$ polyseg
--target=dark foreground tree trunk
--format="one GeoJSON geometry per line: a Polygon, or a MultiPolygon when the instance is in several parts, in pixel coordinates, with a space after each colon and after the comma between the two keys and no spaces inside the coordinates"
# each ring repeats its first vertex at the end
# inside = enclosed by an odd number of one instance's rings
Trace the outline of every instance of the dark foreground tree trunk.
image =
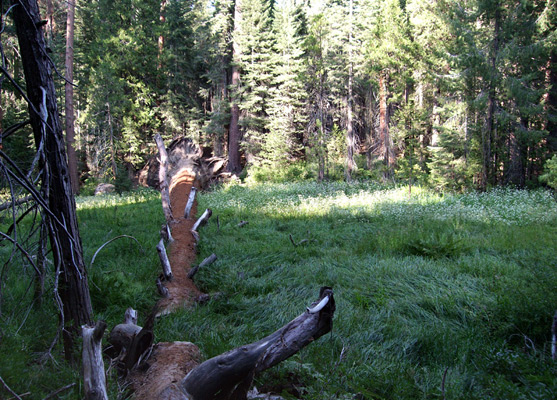
{"type": "Polygon", "coordinates": [[[61,316],[64,323],[64,342],[67,359],[71,358],[74,338],[80,334],[82,325],[91,325],[92,309],[76,215],[75,202],[73,197],[65,151],[65,145],[56,102],[56,96],[50,61],[47,55],[38,6],[36,0],[11,0],[14,5],[13,13],[24,71],[28,97],[31,103],[29,107],[35,142],[37,149],[44,148],[40,163],[43,191],[47,196],[48,209],[46,212],[49,236],[55,267],[59,275],[59,287],[55,289],[55,295],[59,294],[59,300],[63,303],[61,316]]]}

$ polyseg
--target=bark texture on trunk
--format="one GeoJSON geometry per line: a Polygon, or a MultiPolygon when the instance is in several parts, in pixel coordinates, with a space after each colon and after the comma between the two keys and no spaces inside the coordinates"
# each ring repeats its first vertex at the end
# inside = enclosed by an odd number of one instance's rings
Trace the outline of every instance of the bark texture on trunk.
{"type": "Polygon", "coordinates": [[[66,136],[68,162],[71,184],[73,193],[76,194],[79,192],[79,182],[78,165],[75,145],[74,112],[73,96],[74,92],[73,87],[74,41],[74,35],[75,7],[77,0],[73,0],[67,3],[66,53],[65,58],[66,75],[65,90],[65,114],[66,136]]]}
{"type": "MultiPolygon", "coordinates": [[[[240,144],[241,136],[239,124],[240,111],[236,100],[233,100],[231,107],[231,115],[228,136],[228,171],[235,174],[240,173],[242,169],[240,161],[240,144]]],[[[241,0],[236,0],[234,12],[234,34],[238,36],[239,27],[241,19],[241,0]]],[[[240,72],[237,66],[233,64],[232,69],[232,75],[231,84],[234,89],[233,89],[237,94],[240,81],[240,72]]],[[[235,62],[239,58],[241,51],[236,39],[233,42],[233,59],[235,62]]]]}
{"type": "Polygon", "coordinates": [[[81,241],[77,223],[75,203],[72,192],[65,150],[65,145],[56,102],[56,94],[51,69],[51,62],[47,55],[43,32],[39,27],[41,21],[36,0],[13,0],[13,15],[20,47],[21,58],[24,70],[27,92],[30,102],[30,117],[37,149],[44,147],[44,154],[40,162],[43,193],[48,193],[47,199],[49,210],[47,217],[49,235],[55,267],[60,271],[58,294],[63,305],[64,335],[66,357],[71,358],[74,337],[80,334],[82,325],[91,324],[92,310],[81,241]]]}

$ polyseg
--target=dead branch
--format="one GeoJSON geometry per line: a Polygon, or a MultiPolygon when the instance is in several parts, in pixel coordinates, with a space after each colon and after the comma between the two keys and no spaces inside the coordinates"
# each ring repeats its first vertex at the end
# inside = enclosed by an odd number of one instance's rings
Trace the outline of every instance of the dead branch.
{"type": "Polygon", "coordinates": [[[309,239],[302,239],[300,242],[296,243],[293,238],[292,234],[289,234],[289,236],[290,240],[294,247],[297,247],[301,245],[309,242],[309,239]]]}
{"type": "Polygon", "coordinates": [[[143,253],[143,247],[142,249],[141,245],[137,239],[132,236],[126,235],[120,235],[109,240],[99,247],[94,254],[91,261],[90,266],[91,267],[92,267],[96,257],[99,252],[106,246],[112,242],[118,239],[123,238],[128,238],[134,240],[140,247],[143,253]]]}
{"type": "Polygon", "coordinates": [[[77,385],[75,384],[77,383],[71,383],[56,390],[49,394],[44,398],[41,400],[47,400],[56,397],[61,393],[77,385]]]}
{"type": "Polygon", "coordinates": [[[193,279],[194,275],[197,273],[199,269],[209,265],[216,261],[217,260],[217,256],[213,253],[208,257],[203,260],[199,265],[194,267],[189,271],[188,276],[189,279],[193,279]]]}
{"type": "Polygon", "coordinates": [[[212,214],[212,210],[207,208],[200,218],[196,221],[191,230],[197,232],[199,227],[200,227],[206,224],[211,216],[212,214]]]}
{"type": "Polygon", "coordinates": [[[32,196],[28,195],[28,196],[12,201],[10,201],[0,204],[0,211],[2,211],[8,209],[8,208],[17,206],[28,202],[34,199],[33,198],[32,196]]]}
{"type": "Polygon", "coordinates": [[[9,393],[13,395],[16,399],[21,400],[21,397],[10,388],[2,378],[0,375],[0,382],[9,393]]]}
{"type": "Polygon", "coordinates": [[[197,190],[196,186],[192,186],[189,194],[187,203],[185,208],[184,217],[184,218],[188,219],[190,213],[193,206],[197,190]]]}
{"type": "Polygon", "coordinates": [[[106,390],[106,378],[102,356],[101,343],[103,335],[107,325],[104,321],[99,320],[94,327],[82,326],[83,348],[83,364],[84,384],[85,398],[88,400],[108,400],[108,396],[106,390]]]}
{"type": "Polygon", "coordinates": [[[240,228],[250,223],[247,221],[239,221],[241,222],[237,224],[237,227],[241,227],[240,228]]]}
{"type": "Polygon", "coordinates": [[[172,272],[171,266],[164,246],[164,242],[162,238],[156,247],[160,260],[163,272],[163,276],[167,281],[171,281],[173,277],[172,272]]]}

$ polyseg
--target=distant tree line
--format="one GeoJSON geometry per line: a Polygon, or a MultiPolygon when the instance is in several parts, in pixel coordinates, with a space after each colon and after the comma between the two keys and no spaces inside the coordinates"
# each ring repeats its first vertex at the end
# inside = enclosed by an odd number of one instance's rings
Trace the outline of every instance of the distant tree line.
{"type": "MultiPolygon", "coordinates": [[[[64,0],[40,0],[51,57],[64,73],[73,63],[73,95],[62,78],[58,79],[59,103],[75,109],[74,141],[68,137],[77,154],[73,162],[83,183],[87,178],[123,180],[143,166],[148,156],[154,153],[154,135],[159,132],[166,139],[186,134],[215,155],[228,157],[231,172],[258,171],[265,177],[303,163],[317,179],[366,178],[430,184],[444,189],[485,188],[496,185],[536,186],[546,164],[557,152],[557,5],[555,0],[324,0],[318,1],[302,0],[95,0],[76,2],[74,43],[68,40],[71,8],[64,0]],[[68,46],[74,49],[73,59],[68,59],[68,46]]],[[[1,80],[0,124],[3,145],[23,166],[30,166],[35,152],[30,128],[4,138],[6,129],[26,119],[26,103],[8,80],[1,80]]],[[[24,84],[13,24],[8,16],[2,20],[3,64],[15,81],[24,84]]],[[[2,14],[6,13],[10,2],[2,2],[2,14]]]]}

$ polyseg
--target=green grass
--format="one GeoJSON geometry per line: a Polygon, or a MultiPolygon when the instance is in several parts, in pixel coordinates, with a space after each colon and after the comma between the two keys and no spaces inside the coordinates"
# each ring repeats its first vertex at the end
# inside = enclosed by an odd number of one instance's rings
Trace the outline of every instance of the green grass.
{"type": "Polygon", "coordinates": [[[557,203],[548,192],[497,190],[484,194],[442,195],[417,188],[409,198],[406,189],[387,189],[361,183],[352,185],[299,183],[290,185],[232,186],[201,195],[199,209],[213,208],[213,220],[201,233],[199,260],[214,252],[220,259],[195,277],[205,292],[220,292],[224,294],[205,306],[159,321],[157,336],[174,340],[185,338],[198,344],[207,358],[266,335],[299,314],[316,296],[321,285],[334,287],[337,307],[333,332],[314,343],[287,362],[258,377],[255,384],[305,399],[353,398],[357,393],[368,399],[393,399],[442,398],[442,378],[446,369],[445,399],[557,398],[557,369],[549,357],[550,325],[557,302],[557,254],[557,203]],[[290,241],[290,234],[296,243],[308,240],[295,248],[290,241]],[[242,228],[236,226],[242,219],[250,222],[242,228]],[[221,229],[215,224],[218,215],[221,229]]]}
{"type": "MultiPolygon", "coordinates": [[[[550,357],[550,326],[557,303],[557,203],[549,192],[500,189],[482,194],[439,194],[417,187],[409,197],[406,188],[389,188],[363,183],[293,183],[225,187],[200,194],[198,210],[214,209],[209,225],[201,228],[198,261],[214,252],[219,260],[196,275],[196,282],[205,293],[222,293],[207,304],[160,318],[155,327],[156,341],[185,340],[196,343],[207,358],[267,335],[300,314],[316,297],[321,286],[333,286],[337,305],[333,331],[286,361],[255,378],[259,390],[273,390],[288,398],[317,399],[557,399],[557,367],[550,357]],[[238,229],[237,225],[242,219],[250,223],[238,229]]],[[[158,192],[143,191],[131,194],[78,198],[78,212],[87,265],[98,247],[117,235],[133,235],[140,243],[124,238],[108,244],[98,255],[89,273],[96,318],[106,319],[110,327],[119,322],[128,305],[140,310],[140,320],[157,300],[153,282],[160,268],[155,247],[163,217],[158,192]]],[[[26,313],[27,308],[1,314],[0,375],[17,393],[32,392],[32,398],[41,398],[60,386],[80,381],[79,373],[60,360],[41,366],[35,362],[38,353],[48,347],[56,328],[55,310],[48,300],[42,308],[26,313]]],[[[32,293],[24,294],[30,281],[8,276],[9,291],[1,310],[12,310],[30,298],[32,293]]],[[[61,398],[79,398],[82,390],[78,385],[61,398]]],[[[111,381],[112,398],[116,398],[117,386],[111,381]]],[[[0,248],[1,257],[8,255],[6,246],[0,248]]]]}

